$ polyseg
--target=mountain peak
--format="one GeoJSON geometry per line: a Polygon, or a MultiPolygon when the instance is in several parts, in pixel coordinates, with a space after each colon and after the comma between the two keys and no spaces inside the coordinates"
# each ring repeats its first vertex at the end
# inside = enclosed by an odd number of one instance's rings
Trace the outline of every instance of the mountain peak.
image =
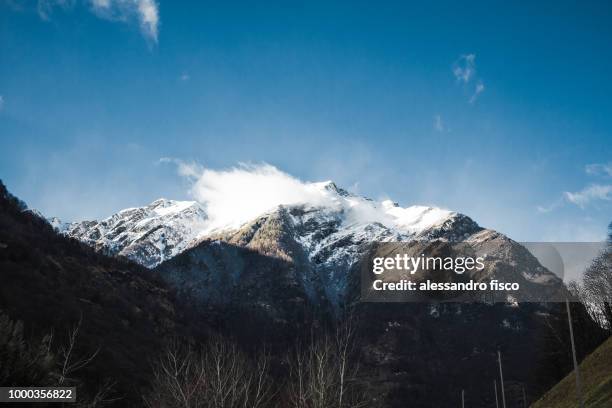
{"type": "Polygon", "coordinates": [[[330,192],[334,194],[336,194],[340,196],[346,197],[351,195],[349,192],[344,189],[337,186],[337,185],[334,181],[328,180],[327,181],[311,183],[311,184],[315,186],[322,191],[326,192],[330,192]]]}
{"type": "Polygon", "coordinates": [[[180,213],[190,208],[193,208],[197,210],[203,210],[202,206],[198,202],[194,201],[180,201],[172,200],[164,198],[161,198],[154,201],[149,205],[147,206],[155,211],[157,215],[162,216],[180,213]]]}
{"type": "Polygon", "coordinates": [[[55,217],[47,220],[59,232],[82,241],[99,250],[110,255],[120,255],[125,256],[147,267],[151,268],[183,251],[205,228],[207,221],[207,215],[203,207],[197,201],[179,201],[160,198],[145,206],[124,209],[111,216],[99,221],[86,221],[70,223],[65,223],[55,217]]]}

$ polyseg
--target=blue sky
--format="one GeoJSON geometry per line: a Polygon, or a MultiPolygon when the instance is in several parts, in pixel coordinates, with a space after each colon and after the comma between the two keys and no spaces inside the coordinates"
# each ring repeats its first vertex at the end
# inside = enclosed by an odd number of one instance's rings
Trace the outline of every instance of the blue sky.
{"type": "Polygon", "coordinates": [[[594,240],[603,238],[612,216],[612,33],[612,5],[608,2],[448,2],[398,3],[333,2],[191,2],[140,0],[54,0],[32,1],[0,0],[0,176],[11,191],[42,212],[71,220],[106,216],[122,208],[145,204],[159,197],[188,198],[189,184],[162,157],[193,161],[212,169],[228,168],[240,162],[268,163],[304,181],[333,180],[350,190],[376,198],[389,197],[403,205],[430,204],[466,213],[484,226],[495,228],[518,240],[594,240]]]}

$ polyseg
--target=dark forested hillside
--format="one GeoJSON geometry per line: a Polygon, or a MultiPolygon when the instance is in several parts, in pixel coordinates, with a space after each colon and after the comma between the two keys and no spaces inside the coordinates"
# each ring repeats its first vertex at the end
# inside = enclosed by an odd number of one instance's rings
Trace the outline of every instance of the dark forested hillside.
{"type": "MultiPolygon", "coordinates": [[[[116,383],[114,395],[129,401],[139,400],[138,387],[147,382],[151,360],[159,350],[164,337],[170,334],[186,334],[172,292],[142,267],[127,261],[102,256],[78,241],[57,235],[45,221],[26,209],[22,202],[10,195],[4,185],[0,184],[0,308],[6,319],[23,321],[19,325],[25,339],[33,343],[53,333],[51,348],[58,353],[68,340],[68,331],[80,324],[73,355],[77,358],[87,358],[98,352],[91,362],[74,374],[92,393],[108,379],[116,383]]],[[[8,374],[1,385],[8,385],[17,380],[8,374]]],[[[15,385],[41,385],[20,383],[15,385]]],[[[19,356],[2,356],[15,359],[19,356]]]]}

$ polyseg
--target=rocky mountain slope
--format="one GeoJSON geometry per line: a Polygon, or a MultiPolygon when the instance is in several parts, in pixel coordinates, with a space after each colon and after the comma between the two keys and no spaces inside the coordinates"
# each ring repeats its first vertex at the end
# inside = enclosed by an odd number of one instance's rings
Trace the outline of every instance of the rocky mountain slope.
{"type": "MultiPolygon", "coordinates": [[[[49,222],[64,235],[78,239],[107,254],[125,256],[149,268],[153,268],[179,255],[188,249],[199,247],[210,257],[209,243],[218,241],[232,246],[249,249],[262,255],[280,259],[290,265],[292,273],[285,277],[300,289],[302,297],[319,305],[324,297],[327,307],[338,308],[347,297],[352,271],[373,243],[390,242],[429,242],[433,240],[468,243],[490,259],[487,277],[513,277],[511,272],[501,273],[518,265],[523,265],[514,278],[538,291],[538,284],[559,288],[562,282],[545,269],[518,244],[499,233],[482,228],[467,216],[435,207],[415,206],[404,208],[390,201],[376,201],[351,194],[329,181],[308,185],[318,196],[310,202],[278,206],[241,225],[223,225],[207,215],[205,206],[194,202],[182,202],[160,199],[147,206],[123,210],[103,220],[64,224],[53,218],[49,222]]],[[[200,286],[209,284],[212,276],[189,272],[189,279],[179,277],[174,261],[158,269],[163,275],[172,277],[172,281],[207,299],[211,296],[221,299],[220,294],[212,294],[209,287],[206,291],[200,286]]],[[[230,274],[234,279],[241,274],[234,270],[230,274]]]]}
{"type": "Polygon", "coordinates": [[[191,201],[174,201],[161,198],[144,207],[125,209],[103,220],[66,223],[56,218],[49,219],[50,224],[59,232],[69,237],[78,239],[99,251],[111,256],[122,255],[146,267],[151,268],[183,251],[192,240],[196,238],[203,228],[207,218],[203,209],[198,203],[191,201]]]}
{"type": "MultiPolygon", "coordinates": [[[[403,208],[390,201],[378,202],[351,194],[339,188],[332,182],[310,183],[320,198],[316,203],[292,205],[291,216],[296,227],[297,239],[311,256],[321,258],[338,242],[350,239],[354,241],[404,240],[444,232],[458,236],[467,232],[457,229],[459,219],[470,229],[479,227],[465,216],[453,212],[432,207],[414,206],[403,208]]],[[[208,217],[204,206],[193,201],[178,201],[159,199],[146,206],[122,210],[106,219],[68,223],[56,218],[48,219],[52,226],[62,234],[83,241],[97,250],[113,255],[123,255],[147,267],[151,268],[205,239],[240,231],[258,221],[250,220],[241,225],[220,224],[214,219],[208,217]]],[[[269,209],[270,215],[285,207],[281,205],[269,209]]]]}

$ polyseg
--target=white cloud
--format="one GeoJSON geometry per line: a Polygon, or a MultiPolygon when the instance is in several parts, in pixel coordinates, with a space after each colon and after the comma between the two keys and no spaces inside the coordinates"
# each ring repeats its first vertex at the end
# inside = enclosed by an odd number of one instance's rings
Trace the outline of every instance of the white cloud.
{"type": "Polygon", "coordinates": [[[117,21],[128,21],[131,19],[137,19],[139,23],[142,34],[149,40],[156,42],[158,38],[159,12],[158,6],[155,0],[89,0],[92,9],[95,14],[102,18],[117,21]]]}
{"type": "Polygon", "coordinates": [[[553,210],[553,208],[551,206],[547,207],[541,206],[537,206],[536,208],[539,213],[547,213],[553,210]]]}
{"type": "Polygon", "coordinates": [[[471,95],[469,99],[469,103],[472,104],[476,101],[481,93],[485,90],[485,86],[482,80],[477,78],[476,61],[476,55],[472,53],[461,55],[459,58],[453,65],[452,71],[457,81],[463,85],[465,90],[468,91],[468,88],[472,88],[472,82],[477,81],[472,91],[470,91],[471,95]]]}
{"type": "Polygon", "coordinates": [[[612,200],[612,185],[607,185],[593,184],[578,192],[564,192],[564,196],[567,201],[576,205],[582,208],[584,208],[594,201],[608,201],[612,200]]]}
{"type": "Polygon", "coordinates": [[[188,73],[184,73],[180,75],[179,79],[184,82],[189,81],[190,79],[190,75],[188,73]]]}
{"type": "MultiPolygon", "coordinates": [[[[199,175],[191,187],[190,193],[194,199],[205,205],[207,212],[215,224],[212,228],[227,226],[232,226],[236,227],[252,219],[281,205],[288,205],[302,203],[319,204],[330,203],[331,198],[323,193],[316,183],[305,183],[287,174],[268,164],[254,165],[241,164],[237,167],[226,170],[215,170],[203,168],[199,169],[199,175]]],[[[187,173],[192,177],[191,166],[187,166],[187,173]]]]}
{"type": "Polygon", "coordinates": [[[147,40],[157,43],[159,27],[159,9],[156,0],[38,0],[36,9],[41,19],[49,21],[55,8],[60,8],[66,10],[73,8],[77,2],[88,4],[88,8],[97,16],[104,19],[128,23],[131,21],[137,21],[140,27],[140,31],[147,40]]]}
{"type": "Polygon", "coordinates": [[[168,163],[174,164],[177,166],[177,170],[180,176],[188,178],[194,180],[198,178],[200,174],[204,171],[203,167],[195,162],[187,162],[175,158],[163,157],[158,160],[159,164],[168,163]]]}
{"type": "Polygon", "coordinates": [[[475,54],[466,54],[461,56],[460,56],[459,60],[455,62],[453,69],[453,73],[458,81],[468,84],[476,72],[475,63],[475,54]]]}
{"type": "Polygon", "coordinates": [[[590,175],[601,175],[605,176],[612,177],[612,163],[603,164],[597,163],[593,164],[590,164],[585,166],[585,172],[590,175]]]}
{"type": "Polygon", "coordinates": [[[469,101],[470,103],[474,103],[477,99],[480,93],[482,93],[485,89],[485,87],[482,81],[478,81],[474,92],[469,101]]]}
{"type": "Polygon", "coordinates": [[[242,197],[253,198],[258,195],[265,196],[262,198],[272,204],[263,206],[270,209],[279,204],[288,204],[302,202],[318,202],[320,197],[318,190],[311,189],[313,183],[306,183],[268,164],[248,164],[242,163],[227,170],[217,170],[202,168],[199,180],[194,186],[192,192],[196,198],[200,198],[207,201],[218,193],[223,192],[242,197]],[[246,194],[250,191],[253,195],[246,194]],[[270,194],[260,194],[265,192],[270,194]]]}
{"type": "Polygon", "coordinates": [[[0,111],[3,110],[5,103],[4,97],[1,94],[0,96],[0,111]]]}
{"type": "MultiPolygon", "coordinates": [[[[562,206],[567,203],[573,204],[583,209],[593,203],[599,201],[612,201],[612,185],[606,184],[592,184],[576,192],[564,192],[560,198],[552,204],[548,206],[538,206],[537,211],[541,213],[548,213],[562,206]]],[[[585,173],[591,176],[601,176],[604,178],[612,177],[612,163],[602,164],[604,163],[593,163],[585,166],[585,173]]]]}
{"type": "Polygon", "coordinates": [[[176,159],[163,158],[161,162],[178,164],[179,173],[191,181],[190,195],[205,207],[209,218],[205,231],[208,233],[216,229],[236,228],[282,205],[298,205],[321,206],[343,214],[347,223],[354,224],[377,222],[387,225],[394,225],[406,231],[415,231],[432,225],[449,216],[450,212],[445,210],[419,206],[403,208],[395,206],[389,201],[374,201],[356,196],[345,196],[337,194],[331,182],[304,182],[268,164],[244,164],[225,170],[216,170],[205,168],[193,163],[185,163],[176,159]]]}
{"type": "Polygon", "coordinates": [[[560,199],[550,205],[546,206],[537,206],[536,208],[539,213],[548,213],[554,210],[563,205],[563,201],[564,200],[560,199]]]}
{"type": "Polygon", "coordinates": [[[154,0],[137,0],[139,18],[140,20],[141,28],[144,34],[156,42],[157,43],[159,18],[158,7],[154,0]]]}

